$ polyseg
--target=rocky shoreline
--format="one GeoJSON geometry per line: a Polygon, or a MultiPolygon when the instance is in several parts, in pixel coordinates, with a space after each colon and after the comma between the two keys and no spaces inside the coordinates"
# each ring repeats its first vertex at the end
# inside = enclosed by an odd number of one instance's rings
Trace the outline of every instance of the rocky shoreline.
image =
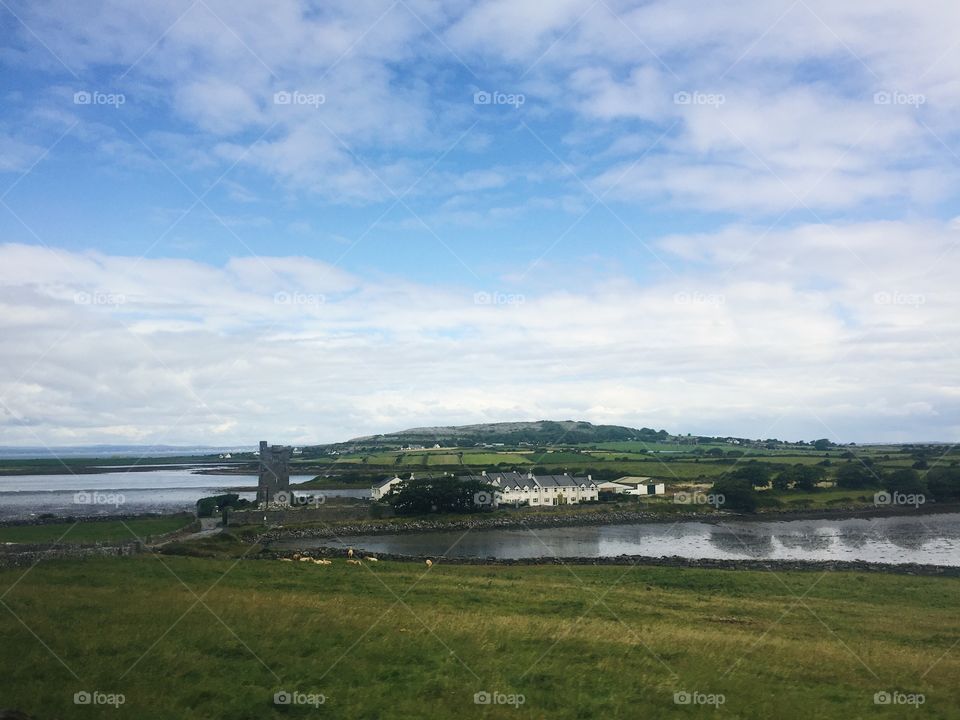
{"type": "Polygon", "coordinates": [[[280,528],[268,532],[261,536],[263,542],[304,538],[329,538],[365,535],[385,535],[451,531],[569,527],[614,524],[698,522],[716,524],[733,520],[747,522],[773,522],[824,519],[831,520],[862,519],[960,512],[960,506],[952,504],[924,506],[920,509],[900,507],[886,508],[873,508],[851,507],[810,511],[771,512],[751,514],[740,514],[729,512],[699,513],[693,512],[664,515],[660,513],[627,510],[610,512],[555,515],[548,513],[526,514],[517,513],[514,517],[489,517],[474,515],[455,520],[416,519],[402,522],[381,522],[359,523],[302,528],[280,528]]]}
{"type": "MultiPolygon", "coordinates": [[[[873,563],[864,561],[822,561],[758,559],[698,559],[675,556],[657,556],[625,555],[605,557],[560,557],[548,556],[518,559],[463,557],[439,557],[435,555],[412,555],[376,553],[375,557],[380,561],[391,561],[423,564],[429,559],[433,565],[504,566],[571,565],[582,566],[640,566],[723,570],[833,572],[866,572],[924,576],[960,577],[960,566],[947,566],[920,564],[873,563]]],[[[336,547],[321,547],[261,553],[259,559],[273,559],[288,558],[298,552],[313,557],[335,558],[348,556],[348,549],[336,547]]],[[[354,557],[361,558],[371,554],[359,549],[354,549],[354,557]]]]}

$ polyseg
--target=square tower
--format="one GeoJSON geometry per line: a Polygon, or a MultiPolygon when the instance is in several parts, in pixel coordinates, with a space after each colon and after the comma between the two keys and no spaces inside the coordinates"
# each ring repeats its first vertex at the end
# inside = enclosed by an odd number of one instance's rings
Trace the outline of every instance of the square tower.
{"type": "Polygon", "coordinates": [[[269,446],[266,441],[261,441],[259,447],[259,477],[257,499],[259,503],[269,503],[278,501],[277,494],[281,492],[286,493],[280,497],[281,502],[285,497],[289,502],[289,461],[292,447],[277,445],[269,446]]]}

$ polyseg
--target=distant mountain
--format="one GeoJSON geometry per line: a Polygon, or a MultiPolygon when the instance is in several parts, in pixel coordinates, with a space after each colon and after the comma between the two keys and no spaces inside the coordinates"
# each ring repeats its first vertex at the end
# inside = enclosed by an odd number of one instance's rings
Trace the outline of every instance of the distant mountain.
{"type": "Polygon", "coordinates": [[[104,445],[41,447],[35,446],[13,447],[0,447],[0,458],[15,459],[82,458],[129,457],[194,456],[210,455],[225,452],[249,452],[252,448],[237,449],[202,446],[136,445],[104,445]]]}
{"type": "Polygon", "coordinates": [[[584,421],[557,421],[542,420],[530,422],[508,422],[454,426],[419,427],[390,433],[354,438],[347,444],[407,444],[432,445],[438,443],[445,445],[464,445],[501,443],[512,445],[523,443],[534,445],[547,445],[559,443],[580,443],[621,441],[635,439],[650,441],[670,437],[666,431],[613,425],[597,425],[584,421]]]}

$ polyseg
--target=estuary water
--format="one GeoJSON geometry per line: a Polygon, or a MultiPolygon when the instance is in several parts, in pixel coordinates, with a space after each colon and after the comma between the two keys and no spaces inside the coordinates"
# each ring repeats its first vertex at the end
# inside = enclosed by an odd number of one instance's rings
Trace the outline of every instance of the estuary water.
{"type": "MultiPolygon", "coordinates": [[[[731,521],[714,524],[701,522],[614,524],[600,526],[486,530],[363,536],[344,538],[342,544],[374,552],[417,555],[514,559],[541,557],[607,557],[623,555],[676,556],[694,559],[842,560],[900,564],[912,563],[960,566],[960,512],[865,519],[766,521],[731,521]]],[[[338,544],[329,540],[297,540],[278,544],[296,548],[338,544]]]]}
{"type": "MultiPolygon", "coordinates": [[[[214,475],[197,473],[193,467],[168,467],[151,470],[76,474],[1,476],[0,481],[0,520],[27,519],[45,513],[60,515],[89,516],[122,515],[146,513],[164,513],[193,510],[198,499],[234,488],[248,488],[252,490],[238,493],[242,498],[255,499],[256,475],[214,475]]],[[[369,489],[306,491],[316,495],[362,497],[369,497],[369,489]]],[[[292,475],[291,483],[306,482],[313,475],[292,475]]]]}

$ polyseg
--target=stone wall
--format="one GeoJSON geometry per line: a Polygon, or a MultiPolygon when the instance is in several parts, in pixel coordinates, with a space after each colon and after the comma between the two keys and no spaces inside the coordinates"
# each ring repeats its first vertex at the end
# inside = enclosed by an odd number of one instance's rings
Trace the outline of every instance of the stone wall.
{"type": "Polygon", "coordinates": [[[364,519],[369,517],[369,509],[367,504],[338,504],[329,503],[314,507],[280,509],[232,511],[228,512],[228,526],[247,525],[282,525],[315,522],[326,522],[364,519]]]}
{"type": "Polygon", "coordinates": [[[129,556],[137,554],[143,551],[143,546],[138,542],[113,544],[65,544],[54,546],[47,544],[13,544],[0,546],[0,566],[5,568],[31,566],[36,562],[63,559],[73,559],[93,557],[106,557],[129,556]]]}

